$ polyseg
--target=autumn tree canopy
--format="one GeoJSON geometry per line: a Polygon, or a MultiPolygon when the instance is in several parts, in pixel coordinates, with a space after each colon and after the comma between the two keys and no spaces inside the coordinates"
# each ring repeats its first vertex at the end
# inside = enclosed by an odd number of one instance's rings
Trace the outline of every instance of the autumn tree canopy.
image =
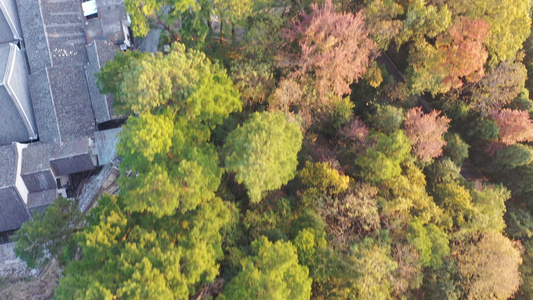
{"type": "Polygon", "coordinates": [[[527,75],[526,67],[522,63],[518,62],[511,63],[507,62],[501,62],[494,70],[482,78],[471,90],[470,101],[476,109],[480,111],[484,115],[490,115],[493,111],[501,109],[512,102],[523,89],[527,75]]]}
{"type": "Polygon", "coordinates": [[[375,51],[377,45],[369,38],[369,31],[366,27],[363,14],[359,11],[355,16],[351,13],[337,13],[331,0],[326,0],[324,7],[313,3],[311,14],[302,11],[299,19],[291,24],[285,35],[289,44],[296,42],[298,46],[297,52],[289,62],[296,67],[293,75],[304,81],[309,77],[313,78],[317,89],[322,95],[333,93],[339,97],[350,92],[349,85],[360,78],[367,68],[371,54],[375,51]]]}
{"type": "Polygon", "coordinates": [[[464,83],[477,81],[483,77],[484,73],[484,65],[488,57],[488,53],[483,43],[487,35],[488,25],[483,19],[472,20],[464,17],[460,17],[445,31],[436,36],[434,45],[427,42],[425,38],[419,37],[412,46],[413,53],[410,57],[413,66],[410,78],[414,92],[421,92],[428,91],[434,94],[439,93],[444,93],[452,89],[461,87],[464,83]]]}
{"type": "Polygon", "coordinates": [[[450,120],[445,116],[439,116],[441,112],[435,110],[428,114],[423,114],[421,107],[417,107],[409,110],[406,113],[404,127],[405,125],[405,133],[411,141],[413,146],[413,150],[422,162],[427,162],[434,158],[440,156],[443,152],[442,148],[447,144],[443,136],[447,131],[450,120]]]}
{"type": "Polygon", "coordinates": [[[496,122],[500,129],[498,138],[498,142],[508,145],[512,145],[518,142],[533,141],[533,122],[530,118],[529,113],[526,111],[514,110],[505,108],[501,110],[493,112],[491,116],[496,122]]]}
{"type": "Polygon", "coordinates": [[[526,0],[507,1],[491,0],[483,0],[474,2],[466,0],[458,0],[448,2],[449,9],[456,15],[463,15],[473,19],[482,18],[488,23],[489,27],[487,39],[484,42],[491,57],[490,62],[494,64],[500,61],[508,61],[513,59],[516,55],[517,51],[521,49],[523,41],[529,36],[531,23],[531,19],[528,12],[532,9],[530,2],[526,0]]]}
{"type": "Polygon", "coordinates": [[[467,297],[471,299],[491,298],[506,299],[512,296],[517,290],[520,284],[520,275],[518,269],[522,262],[519,251],[513,244],[513,242],[499,233],[493,232],[488,232],[478,237],[478,242],[463,244],[460,243],[452,250],[455,254],[458,264],[459,271],[465,283],[465,292],[467,297]]]}

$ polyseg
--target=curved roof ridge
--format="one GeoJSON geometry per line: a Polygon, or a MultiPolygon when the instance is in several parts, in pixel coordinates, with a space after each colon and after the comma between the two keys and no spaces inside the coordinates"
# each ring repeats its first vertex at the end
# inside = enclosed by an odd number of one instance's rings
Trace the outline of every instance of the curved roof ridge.
{"type": "Polygon", "coordinates": [[[16,4],[13,0],[0,0],[0,8],[1,18],[3,19],[0,23],[0,32],[4,34],[0,34],[1,42],[9,42],[13,41],[22,40],[22,32],[19,20],[17,11],[16,4]]]}

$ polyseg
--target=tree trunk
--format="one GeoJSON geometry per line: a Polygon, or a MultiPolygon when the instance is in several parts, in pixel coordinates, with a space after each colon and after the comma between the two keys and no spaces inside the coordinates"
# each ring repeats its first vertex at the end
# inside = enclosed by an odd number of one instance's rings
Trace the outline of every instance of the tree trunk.
{"type": "Polygon", "coordinates": [[[235,26],[236,27],[234,23],[232,22],[231,24],[232,28],[231,26],[232,41],[235,42],[236,40],[236,30],[235,26]]]}
{"type": "Polygon", "coordinates": [[[220,21],[220,31],[219,35],[220,39],[220,44],[224,43],[223,42],[223,25],[224,23],[222,17],[221,17],[219,21],[220,21]]]}

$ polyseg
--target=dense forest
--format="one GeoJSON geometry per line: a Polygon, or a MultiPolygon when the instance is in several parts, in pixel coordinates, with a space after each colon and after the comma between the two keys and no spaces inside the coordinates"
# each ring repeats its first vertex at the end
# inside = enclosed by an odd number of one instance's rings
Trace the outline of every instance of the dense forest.
{"type": "Polygon", "coordinates": [[[530,37],[531,5],[529,0],[126,0],[134,34],[140,38],[156,27],[163,28],[160,44],[171,48],[156,54],[133,51],[120,53],[97,74],[101,93],[114,95],[114,114],[127,117],[118,146],[120,162],[119,194],[100,197],[97,206],[84,217],[71,200],[60,199],[14,235],[17,254],[34,268],[55,257],[63,265],[63,276],[55,292],[55,299],[518,299],[533,299],[533,143],[533,103],[528,92],[533,85],[527,74],[533,72],[533,48],[530,37]]]}

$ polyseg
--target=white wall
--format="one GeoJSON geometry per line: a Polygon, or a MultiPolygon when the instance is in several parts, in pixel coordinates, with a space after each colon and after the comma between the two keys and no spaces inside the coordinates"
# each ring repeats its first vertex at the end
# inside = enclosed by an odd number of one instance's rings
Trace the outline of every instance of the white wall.
{"type": "Polygon", "coordinates": [[[27,205],[28,198],[29,192],[21,176],[22,151],[22,150],[28,146],[27,144],[14,143],[16,147],[17,151],[17,165],[16,176],[15,187],[17,190],[20,196],[26,205],[27,205]]]}

